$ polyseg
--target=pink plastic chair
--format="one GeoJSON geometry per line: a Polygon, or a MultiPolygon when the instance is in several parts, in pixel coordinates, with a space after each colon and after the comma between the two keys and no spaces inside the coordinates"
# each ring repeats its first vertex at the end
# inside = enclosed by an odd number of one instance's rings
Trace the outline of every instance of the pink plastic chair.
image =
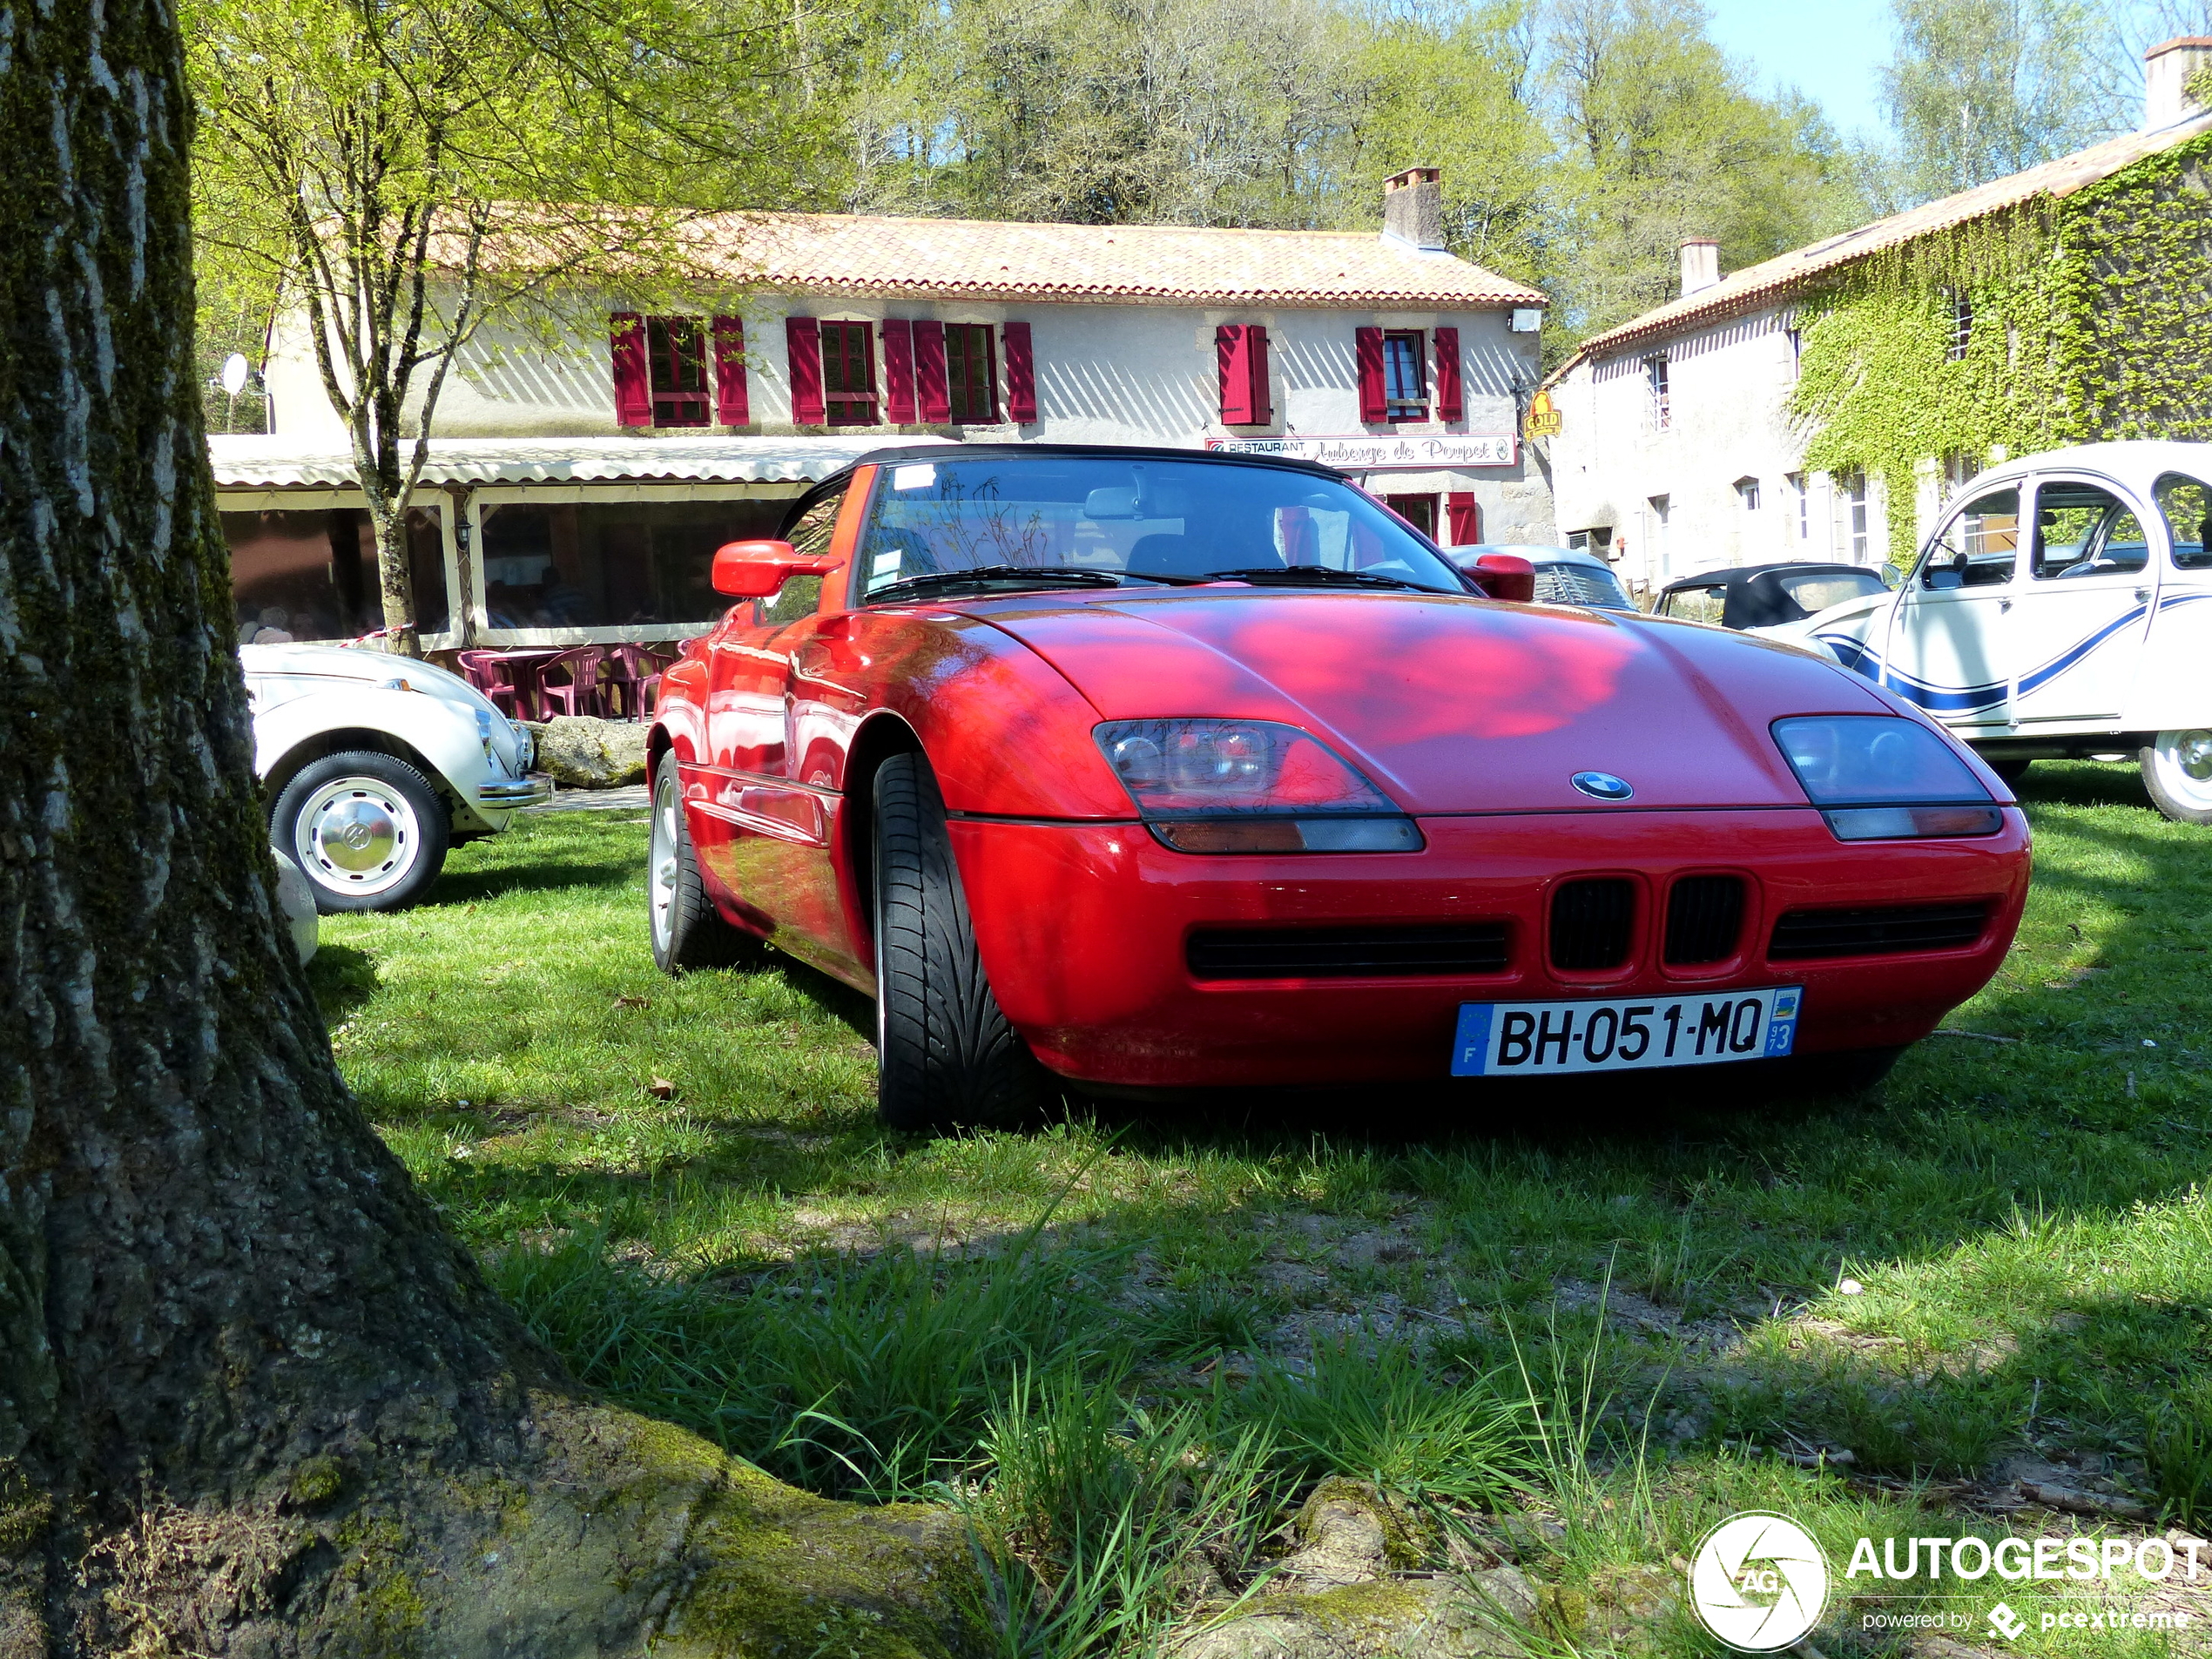
{"type": "Polygon", "coordinates": [[[512,673],[512,665],[501,653],[489,651],[462,651],[456,654],[458,664],[468,682],[510,718],[524,718],[519,687],[512,673]]]}
{"type": "Polygon", "coordinates": [[[660,674],[674,656],[643,644],[624,644],[607,647],[605,670],[602,684],[616,717],[635,721],[651,711],[657,697],[660,674]]]}
{"type": "Polygon", "coordinates": [[[572,716],[606,717],[606,699],[600,683],[605,656],[605,647],[590,645],[572,648],[540,662],[536,668],[536,698],[548,717],[555,711],[572,716]]]}

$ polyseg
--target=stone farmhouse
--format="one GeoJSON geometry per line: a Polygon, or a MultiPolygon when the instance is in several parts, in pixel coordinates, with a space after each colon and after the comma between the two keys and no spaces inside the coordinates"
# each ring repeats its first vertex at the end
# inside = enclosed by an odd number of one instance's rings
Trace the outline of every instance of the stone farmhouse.
{"type": "Polygon", "coordinates": [[[1678,299],[1586,341],[1544,388],[1559,427],[1548,445],[1559,526],[1568,543],[1603,554],[1638,591],[1699,570],[1791,558],[1874,564],[1911,558],[1951,488],[2006,455],[2102,438],[2212,436],[2212,123],[2186,86],[2212,59],[2212,39],[2181,38],[2151,49],[2143,128],[2047,165],[1911,210],[1723,276],[1711,239],[1683,243],[1678,299]]]}

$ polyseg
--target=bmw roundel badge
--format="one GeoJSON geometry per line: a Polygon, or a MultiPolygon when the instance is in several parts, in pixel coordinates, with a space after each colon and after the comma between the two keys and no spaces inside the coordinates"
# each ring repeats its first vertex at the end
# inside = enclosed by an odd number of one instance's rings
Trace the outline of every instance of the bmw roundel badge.
{"type": "Polygon", "coordinates": [[[1569,780],[1575,788],[1587,795],[1605,801],[1625,801],[1633,796],[1632,786],[1619,777],[1604,772],[1583,771],[1574,774],[1569,780]]]}

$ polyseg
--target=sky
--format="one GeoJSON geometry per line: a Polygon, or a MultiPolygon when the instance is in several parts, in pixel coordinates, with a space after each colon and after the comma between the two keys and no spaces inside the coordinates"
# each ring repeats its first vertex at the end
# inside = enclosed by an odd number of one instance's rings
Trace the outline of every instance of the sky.
{"type": "Polygon", "coordinates": [[[1818,100],[1840,133],[1879,134],[1884,120],[1878,105],[1877,71],[1890,55],[1889,9],[1885,0],[1706,0],[1712,17],[1710,33],[1723,49],[1752,64],[1758,91],[1768,95],[1787,84],[1818,100]]]}

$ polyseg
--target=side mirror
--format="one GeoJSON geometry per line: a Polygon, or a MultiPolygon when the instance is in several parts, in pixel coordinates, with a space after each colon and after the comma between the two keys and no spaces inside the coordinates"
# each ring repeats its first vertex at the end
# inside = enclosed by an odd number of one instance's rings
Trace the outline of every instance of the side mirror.
{"type": "Polygon", "coordinates": [[[714,556],[711,582],[716,592],[739,599],[774,597],[787,579],[801,575],[826,575],[839,568],[839,560],[803,557],[789,542],[770,539],[733,542],[718,548],[714,556]]]}
{"type": "Polygon", "coordinates": [[[1501,602],[1533,603],[1534,597],[1534,566],[1531,561],[1521,556],[1501,553],[1482,554],[1470,565],[1462,567],[1466,574],[1480,586],[1487,597],[1501,602]]]}

